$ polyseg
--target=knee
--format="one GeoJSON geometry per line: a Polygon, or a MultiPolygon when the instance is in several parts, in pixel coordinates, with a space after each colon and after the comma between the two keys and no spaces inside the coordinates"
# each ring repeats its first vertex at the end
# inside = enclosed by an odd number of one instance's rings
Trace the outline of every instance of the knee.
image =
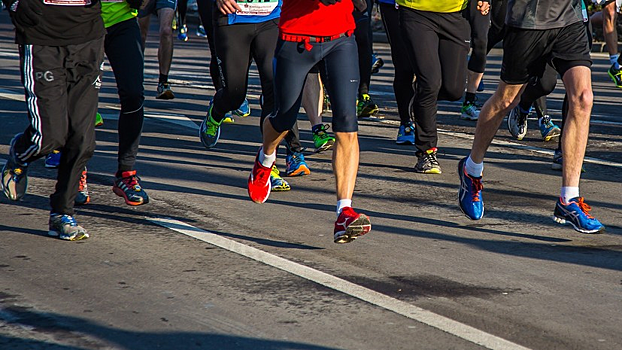
{"type": "Polygon", "coordinates": [[[443,92],[443,100],[452,101],[456,101],[461,99],[464,91],[464,86],[457,85],[453,85],[455,86],[446,87],[443,92]]]}
{"type": "Polygon", "coordinates": [[[440,80],[431,82],[430,81],[426,82],[416,81],[416,88],[417,98],[421,100],[427,98],[432,97],[436,98],[438,96],[441,89],[441,82],[440,80]]]}
{"type": "Polygon", "coordinates": [[[159,31],[160,37],[161,40],[165,38],[172,40],[173,33],[172,31],[172,27],[170,26],[161,26],[159,31]]]}
{"type": "Polygon", "coordinates": [[[569,101],[571,108],[579,109],[580,111],[589,113],[591,111],[593,104],[593,93],[591,88],[586,87],[577,91],[573,96],[569,96],[569,101]]]}
{"type": "Polygon", "coordinates": [[[144,95],[142,91],[136,91],[127,93],[120,94],[120,100],[122,113],[131,113],[136,111],[143,107],[144,99],[144,95]]]}

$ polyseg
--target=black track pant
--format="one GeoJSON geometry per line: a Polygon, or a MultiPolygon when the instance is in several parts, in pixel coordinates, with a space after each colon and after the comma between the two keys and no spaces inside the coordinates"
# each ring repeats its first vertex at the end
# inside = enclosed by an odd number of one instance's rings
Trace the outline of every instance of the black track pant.
{"type": "Polygon", "coordinates": [[[402,37],[403,35],[399,23],[399,13],[393,4],[379,3],[382,19],[391,49],[391,56],[395,70],[393,84],[394,94],[395,94],[401,125],[405,126],[410,124],[410,117],[409,104],[414,95],[413,83],[414,77],[414,71],[408,58],[407,49],[402,37]]]}
{"type": "Polygon", "coordinates": [[[468,70],[478,73],[484,73],[486,64],[487,46],[488,34],[490,26],[490,13],[483,15],[481,13],[477,8],[478,1],[470,1],[470,4],[467,8],[468,18],[471,30],[471,45],[472,49],[468,65],[468,70]]]}
{"type": "MultiPolygon", "coordinates": [[[[215,43],[217,55],[220,60],[220,68],[222,72],[224,85],[216,94],[213,99],[212,118],[217,121],[222,120],[229,111],[237,109],[243,102],[246,97],[248,85],[248,76],[251,57],[255,61],[260,77],[262,92],[262,109],[260,126],[263,125],[263,121],[274,109],[274,86],[273,59],[279,32],[277,19],[259,23],[255,23],[227,25],[215,25],[215,43]]],[[[294,125],[291,131],[286,138],[288,149],[298,152],[302,150],[299,139],[297,125],[294,125]]]]}
{"type": "Polygon", "coordinates": [[[207,36],[210,53],[210,76],[216,91],[222,88],[222,75],[219,68],[214,39],[213,11],[215,6],[213,0],[197,0],[198,11],[207,36]]]}
{"type": "Polygon", "coordinates": [[[470,30],[468,22],[462,12],[450,13],[439,13],[419,11],[404,7],[400,7],[399,12],[403,37],[408,49],[408,55],[417,77],[415,84],[415,94],[412,105],[412,111],[416,126],[415,131],[415,141],[418,152],[424,152],[429,149],[437,147],[438,138],[437,131],[437,100],[444,100],[455,101],[461,99],[466,83],[467,56],[469,49],[470,30]]]}
{"type": "Polygon", "coordinates": [[[186,24],[186,19],[188,4],[188,0],[177,0],[177,4],[178,18],[179,20],[177,29],[186,24]]]}
{"type": "Polygon", "coordinates": [[[355,9],[353,14],[356,24],[354,35],[356,40],[358,51],[359,68],[360,82],[358,90],[359,96],[363,94],[368,94],[371,80],[371,72],[373,48],[373,36],[371,28],[371,24],[372,0],[367,0],[367,8],[364,12],[360,12],[355,9]]]}
{"type": "Polygon", "coordinates": [[[30,124],[16,143],[14,148],[19,162],[29,163],[57,149],[62,151],[55,190],[50,199],[52,213],[73,215],[74,200],[77,193],[81,174],[88,161],[92,157],[95,146],[95,136],[94,127],[98,101],[98,94],[101,83],[99,76],[104,51],[102,38],[82,44],[59,46],[19,45],[22,82],[25,88],[28,113],[30,124]]]}
{"type": "Polygon", "coordinates": [[[118,172],[133,170],[136,161],[143,124],[144,116],[144,89],[143,85],[144,75],[144,58],[140,30],[136,18],[118,23],[108,28],[105,40],[105,51],[115,76],[121,105],[121,110],[118,125],[119,146],[118,153],[118,172]]]}

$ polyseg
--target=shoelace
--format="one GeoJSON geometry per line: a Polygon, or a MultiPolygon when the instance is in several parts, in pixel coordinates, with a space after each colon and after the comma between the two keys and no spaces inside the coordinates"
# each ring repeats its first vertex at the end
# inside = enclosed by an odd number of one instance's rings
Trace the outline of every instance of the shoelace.
{"type": "Polygon", "coordinates": [[[207,134],[211,136],[214,136],[218,130],[219,124],[216,123],[211,116],[208,118],[206,133],[207,134]]]}
{"type": "Polygon", "coordinates": [[[123,182],[128,188],[135,189],[137,186],[140,187],[137,178],[137,176],[133,175],[132,176],[121,178],[121,182],[123,182]]]}
{"type": "Polygon", "coordinates": [[[478,202],[480,201],[479,194],[483,189],[483,184],[480,179],[471,177],[472,183],[473,192],[472,195],[472,201],[474,202],[478,202]]]}
{"type": "Polygon", "coordinates": [[[592,219],[594,217],[589,214],[590,209],[591,211],[591,206],[584,202],[584,198],[583,197],[579,197],[578,200],[578,202],[576,202],[580,209],[585,213],[588,218],[592,219]]]}
{"type": "Polygon", "coordinates": [[[80,179],[79,186],[79,192],[80,192],[84,191],[87,186],[87,173],[85,169],[82,174],[80,179]]]}

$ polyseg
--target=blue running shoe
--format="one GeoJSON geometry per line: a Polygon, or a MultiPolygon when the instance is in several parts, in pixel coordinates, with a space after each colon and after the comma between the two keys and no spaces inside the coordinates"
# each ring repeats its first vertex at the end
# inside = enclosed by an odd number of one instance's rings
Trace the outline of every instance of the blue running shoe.
{"type": "Polygon", "coordinates": [[[199,130],[199,134],[200,140],[204,147],[208,149],[214,147],[217,143],[219,139],[220,135],[220,127],[222,122],[216,122],[212,117],[212,112],[213,104],[210,104],[207,114],[201,125],[199,130]]]}
{"type": "Polygon", "coordinates": [[[403,145],[415,145],[415,140],[414,127],[411,122],[409,125],[403,126],[405,125],[400,125],[397,136],[396,143],[396,144],[403,145]]]}
{"type": "Polygon", "coordinates": [[[20,162],[17,158],[15,151],[15,144],[19,138],[23,136],[23,134],[19,133],[11,140],[10,144],[9,157],[2,170],[0,188],[8,198],[13,201],[18,201],[26,194],[28,179],[27,177],[28,165],[20,162]]]}
{"type": "Polygon", "coordinates": [[[188,41],[187,28],[187,27],[185,24],[180,28],[178,36],[178,40],[185,41],[183,42],[188,41]]]}
{"type": "Polygon", "coordinates": [[[478,220],[482,218],[484,213],[484,204],[481,191],[483,190],[482,177],[477,178],[469,176],[465,169],[465,163],[467,158],[463,158],[458,165],[458,172],[460,180],[460,186],[458,196],[460,208],[466,216],[473,220],[478,220]]]}
{"type": "Polygon", "coordinates": [[[300,152],[294,152],[286,156],[286,176],[290,177],[297,176],[310,175],[310,170],[306,162],[305,162],[303,154],[300,152]]]}
{"type": "Polygon", "coordinates": [[[49,224],[49,228],[48,235],[61,238],[60,239],[71,241],[75,241],[84,239],[89,238],[89,235],[85,229],[77,224],[76,220],[70,215],[54,214],[54,213],[50,215],[49,224]]]}
{"type": "Polygon", "coordinates": [[[45,167],[54,169],[59,167],[60,162],[61,154],[59,150],[54,150],[54,151],[46,156],[45,163],[45,167]]]}
{"type": "Polygon", "coordinates": [[[545,142],[549,141],[560,136],[561,134],[561,130],[558,126],[554,124],[549,115],[544,115],[541,120],[539,126],[542,137],[545,142]]]}
{"type": "Polygon", "coordinates": [[[245,98],[244,101],[237,110],[233,111],[234,114],[241,117],[246,117],[250,115],[251,113],[250,105],[249,104],[248,99],[245,98]]]}
{"type": "Polygon", "coordinates": [[[287,181],[286,181],[280,176],[280,172],[276,166],[277,165],[273,165],[270,174],[271,187],[271,191],[275,192],[282,191],[289,191],[291,188],[287,181]]]}
{"type": "Polygon", "coordinates": [[[554,212],[553,219],[556,222],[562,224],[570,223],[576,231],[583,233],[590,234],[599,233],[605,230],[605,227],[595,218],[589,214],[591,207],[585,202],[583,197],[575,197],[567,203],[563,203],[562,198],[558,199],[554,212]]]}

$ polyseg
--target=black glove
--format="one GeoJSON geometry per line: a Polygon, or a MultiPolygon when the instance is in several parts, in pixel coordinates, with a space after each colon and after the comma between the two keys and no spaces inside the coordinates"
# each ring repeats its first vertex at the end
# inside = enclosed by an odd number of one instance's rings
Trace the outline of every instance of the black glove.
{"type": "Polygon", "coordinates": [[[127,0],[125,1],[129,4],[130,8],[135,9],[140,9],[143,3],[143,0],[127,0]]]}
{"type": "Polygon", "coordinates": [[[340,0],[320,0],[321,3],[327,6],[337,4],[335,3],[342,1],[340,0]]]}
{"type": "Polygon", "coordinates": [[[13,22],[18,30],[23,32],[25,28],[30,27],[36,26],[38,24],[43,13],[41,8],[42,7],[38,6],[40,0],[18,0],[11,2],[9,8],[9,12],[13,21],[13,22]]]}

